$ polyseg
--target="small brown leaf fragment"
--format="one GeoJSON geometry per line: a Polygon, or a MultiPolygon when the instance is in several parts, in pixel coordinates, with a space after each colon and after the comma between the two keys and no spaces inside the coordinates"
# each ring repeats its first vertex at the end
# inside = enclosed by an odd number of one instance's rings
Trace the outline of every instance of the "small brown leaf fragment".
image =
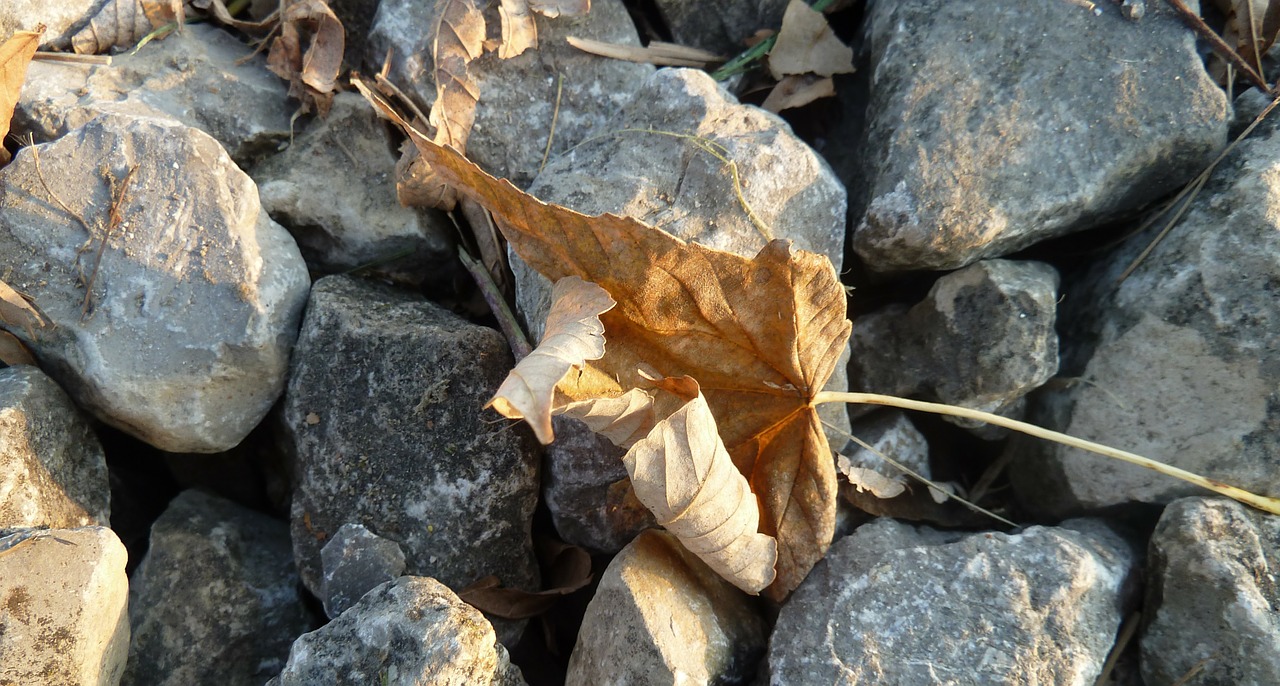
{"type": "MultiPolygon", "coordinates": [[[[1280,0],[1213,0],[1213,4],[1224,14],[1225,20],[1221,36],[1224,42],[1233,49],[1251,66],[1261,73],[1262,64],[1261,59],[1275,42],[1280,31],[1280,0]]],[[[1207,65],[1211,75],[1220,83],[1225,83],[1227,71],[1226,61],[1214,54],[1207,65]]]]}
{"type": "Polygon", "coordinates": [[[774,582],[777,556],[777,540],[758,531],[760,512],[748,482],[736,469],[717,431],[716,422],[704,398],[700,394],[670,416],[659,422],[646,438],[633,445],[623,459],[638,498],[653,512],[658,522],[679,538],[682,544],[723,577],[747,593],[756,594],[774,582]]]}
{"type": "Polygon", "coordinates": [[[345,35],[342,25],[333,12],[323,0],[283,0],[277,14],[279,34],[272,43],[267,58],[268,69],[290,83],[289,96],[299,99],[307,109],[313,108],[322,115],[327,112],[333,96],[345,48],[345,35]]]}
{"type": "Polygon", "coordinates": [[[498,58],[505,59],[517,56],[529,49],[538,47],[537,28],[526,0],[501,0],[499,7],[502,39],[498,47],[498,58]]]}
{"type": "Polygon", "coordinates": [[[604,328],[598,315],[613,308],[616,304],[602,288],[576,277],[567,277],[558,281],[553,287],[551,307],[547,319],[544,338],[529,356],[520,361],[504,381],[486,407],[492,407],[505,417],[527,420],[541,443],[548,444],[555,439],[551,419],[556,386],[573,367],[584,367],[587,361],[599,359],[605,352],[604,328]]]}
{"type": "Polygon", "coordinates": [[[2,144],[9,131],[14,110],[19,99],[20,92],[25,79],[27,68],[39,44],[40,37],[43,33],[43,27],[38,31],[18,31],[0,46],[0,164],[7,163],[10,156],[2,144]]]}
{"type": "Polygon", "coordinates": [[[560,16],[575,17],[586,15],[590,9],[590,0],[528,0],[528,4],[531,9],[549,18],[555,18],[560,16]]]}
{"type": "Polygon", "coordinates": [[[26,298],[3,281],[0,281],[0,323],[10,328],[19,327],[25,330],[29,338],[35,338],[34,330],[45,328],[48,324],[47,320],[41,314],[26,298]]]}
{"type": "Polygon", "coordinates": [[[814,10],[802,0],[791,0],[785,11],[777,41],[769,54],[769,68],[775,79],[780,80],[786,75],[814,73],[820,76],[831,76],[838,73],[850,73],[854,71],[852,50],[838,39],[832,31],[823,14],[814,10]]]}
{"type": "Polygon", "coordinates": [[[153,31],[168,25],[180,26],[185,20],[185,9],[182,0],[111,0],[101,7],[85,27],[72,36],[72,50],[78,54],[99,54],[107,52],[114,48],[130,48],[153,31]]]}
{"type": "Polygon", "coordinates": [[[765,110],[776,113],[788,109],[800,107],[819,99],[836,95],[832,77],[821,77],[811,74],[788,75],[776,84],[761,106],[765,110]]]}
{"type": "Polygon", "coordinates": [[[0,329],[0,363],[10,366],[27,365],[35,366],[37,363],[32,353],[17,337],[6,331],[0,329]]]}

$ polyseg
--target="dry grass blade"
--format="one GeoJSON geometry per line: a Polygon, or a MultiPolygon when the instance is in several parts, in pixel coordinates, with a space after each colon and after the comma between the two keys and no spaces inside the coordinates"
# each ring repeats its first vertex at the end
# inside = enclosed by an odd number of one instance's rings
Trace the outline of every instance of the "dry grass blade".
{"type": "Polygon", "coordinates": [[[67,53],[36,52],[32,59],[35,61],[55,62],[73,64],[80,64],[94,66],[108,66],[112,64],[112,57],[108,55],[83,55],[67,53]]]}
{"type": "Polygon", "coordinates": [[[720,61],[718,57],[713,55],[711,60],[705,59],[705,56],[711,54],[698,51],[686,54],[670,48],[656,49],[632,45],[626,45],[570,36],[566,38],[566,42],[573,47],[593,55],[626,61],[664,66],[677,66],[699,68],[705,68],[710,64],[720,61]]]}
{"type": "Polygon", "coordinates": [[[129,170],[119,188],[115,189],[113,184],[113,197],[107,225],[104,229],[91,273],[85,282],[85,294],[82,306],[82,317],[89,316],[93,289],[107,244],[122,218],[121,207],[138,167],[134,164],[129,170]]]}

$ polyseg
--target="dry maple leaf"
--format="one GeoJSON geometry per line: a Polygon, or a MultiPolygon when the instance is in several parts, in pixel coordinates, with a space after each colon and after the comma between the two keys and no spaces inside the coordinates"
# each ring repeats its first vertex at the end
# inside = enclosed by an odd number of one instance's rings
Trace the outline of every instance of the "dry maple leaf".
{"type": "Polygon", "coordinates": [[[619,305],[602,315],[608,347],[605,356],[593,364],[622,389],[639,388],[646,383],[638,370],[648,365],[664,377],[691,376],[699,381],[729,454],[759,500],[763,514],[760,532],[776,537],[779,547],[778,578],[768,592],[778,599],[790,593],[825,552],[833,536],[836,495],[834,460],[812,401],[830,377],[850,333],[844,293],[831,263],[824,256],[793,250],[786,241],[772,241],[752,259],[687,243],[630,218],[607,215],[591,217],[537,200],[507,182],[490,177],[456,151],[437,145],[413,128],[359,82],[355,83],[380,111],[404,128],[426,162],[462,195],[490,209],[513,249],[530,265],[553,282],[571,275],[600,285],[619,305]]]}
{"type": "Polygon", "coordinates": [[[0,46],[0,164],[7,163],[10,156],[2,144],[9,131],[14,110],[16,106],[29,64],[38,47],[43,30],[42,25],[38,31],[17,31],[0,46]]]}

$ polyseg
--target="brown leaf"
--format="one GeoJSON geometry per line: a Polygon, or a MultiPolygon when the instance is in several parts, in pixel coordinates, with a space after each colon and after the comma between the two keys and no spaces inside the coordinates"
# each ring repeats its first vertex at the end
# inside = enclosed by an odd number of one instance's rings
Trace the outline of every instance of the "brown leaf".
{"type": "Polygon", "coordinates": [[[465,602],[489,614],[510,619],[524,619],[544,613],[563,597],[586,586],[592,579],[590,556],[583,549],[556,540],[535,538],[535,545],[540,559],[548,569],[544,581],[550,587],[545,590],[534,592],[517,589],[502,588],[497,576],[488,576],[476,581],[459,591],[458,595],[465,602]]]}
{"type": "Polygon", "coordinates": [[[0,363],[10,366],[25,365],[37,365],[35,358],[28,348],[15,336],[4,330],[0,330],[0,363]]]}
{"type": "Polygon", "coordinates": [[[638,371],[646,362],[664,376],[690,375],[699,381],[729,453],[759,499],[763,513],[761,531],[779,539],[778,578],[769,594],[785,598],[824,554],[834,533],[836,490],[834,460],[812,401],[828,380],[849,335],[844,292],[826,257],[792,249],[786,241],[772,241],[753,260],[687,243],[633,219],[611,215],[591,217],[537,200],[505,181],[492,178],[455,151],[431,143],[366,88],[358,86],[382,113],[403,126],[440,177],[492,212],[515,252],[551,281],[573,275],[602,286],[619,305],[602,316],[608,343],[606,355],[594,364],[625,388],[640,388],[646,384],[638,371]]]}
{"type": "Polygon", "coordinates": [[[831,30],[823,14],[814,10],[802,0],[791,0],[784,14],[777,41],[769,54],[769,68],[775,79],[780,80],[786,75],[813,73],[822,76],[831,76],[838,73],[850,73],[854,71],[852,49],[842,43],[831,30]]]}
{"type": "Polygon", "coordinates": [[[528,4],[531,9],[549,18],[555,18],[560,16],[573,17],[582,16],[588,13],[590,9],[590,0],[528,0],[528,4]]]}
{"type": "Polygon", "coordinates": [[[7,150],[3,148],[3,140],[8,134],[14,110],[17,104],[28,66],[39,44],[40,37],[43,33],[43,26],[37,31],[18,31],[0,46],[0,164],[7,163],[10,156],[7,150]]]}
{"type": "Polygon", "coordinates": [[[342,24],[323,0],[282,0],[280,8],[275,16],[278,22],[279,34],[272,43],[267,59],[267,66],[274,73],[290,82],[289,95],[300,100],[306,108],[313,108],[323,115],[327,112],[333,96],[345,48],[345,39],[342,24]]]}
{"type": "MultiPolygon", "coordinates": [[[[1212,0],[1225,17],[1221,38],[1242,57],[1246,63],[1261,71],[1261,58],[1275,42],[1280,31],[1280,0],[1212,0]]],[[[1227,70],[1225,61],[1214,54],[1209,63],[1210,74],[1220,83],[1225,83],[1227,70]]]]}
{"type": "Polygon", "coordinates": [[[536,24],[531,14],[526,0],[501,0],[499,7],[502,40],[498,48],[498,55],[502,60],[517,56],[529,49],[537,48],[538,42],[536,24]]]}
{"type": "Polygon", "coordinates": [[[829,77],[821,77],[812,74],[788,75],[778,82],[760,107],[776,114],[786,109],[801,107],[818,99],[835,96],[834,81],[829,77]]]}
{"type": "Polygon", "coordinates": [[[521,360],[507,377],[488,404],[506,417],[526,419],[541,443],[548,444],[555,440],[551,420],[555,388],[571,369],[584,367],[587,361],[600,359],[605,353],[604,328],[600,321],[599,315],[613,308],[616,304],[603,289],[578,277],[571,276],[559,280],[553,287],[551,307],[547,317],[544,338],[530,355],[521,360]]]}
{"type": "Polygon", "coordinates": [[[181,26],[185,19],[185,10],[182,0],[110,0],[92,17],[87,25],[71,38],[73,52],[80,54],[98,54],[107,52],[114,48],[130,48],[150,33],[167,25],[181,26]]]}
{"type": "Polygon", "coordinates": [[[26,331],[29,339],[35,337],[34,330],[45,328],[49,323],[32,304],[26,298],[3,281],[0,281],[0,323],[8,327],[20,327],[26,331]]]}

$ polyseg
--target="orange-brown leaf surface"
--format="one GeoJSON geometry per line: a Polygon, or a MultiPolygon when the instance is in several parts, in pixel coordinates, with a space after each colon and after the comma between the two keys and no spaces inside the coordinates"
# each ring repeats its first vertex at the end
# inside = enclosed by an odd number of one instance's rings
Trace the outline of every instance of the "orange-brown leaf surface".
{"type": "Polygon", "coordinates": [[[80,54],[100,54],[116,47],[125,48],[131,47],[154,30],[169,25],[180,26],[185,17],[183,0],[110,0],[99,9],[86,26],[75,34],[71,39],[73,51],[80,54]]]}
{"type": "Polygon", "coordinates": [[[0,326],[11,328],[23,328],[27,333],[29,338],[34,338],[34,329],[47,327],[48,322],[32,304],[20,293],[4,282],[0,280],[0,326]]]}
{"type": "Polygon", "coordinates": [[[345,33],[341,23],[323,0],[282,0],[278,13],[279,34],[272,43],[267,59],[267,66],[274,73],[290,82],[289,94],[323,114],[327,112],[334,94],[345,48],[345,33]]]}
{"type": "MultiPolygon", "coordinates": [[[[24,82],[28,66],[38,46],[43,30],[39,31],[17,31],[0,46],[0,142],[8,135],[12,117],[24,82]]],[[[9,161],[9,153],[0,144],[0,165],[9,161]]]]}
{"type": "Polygon", "coordinates": [[[831,76],[838,73],[850,73],[854,71],[852,49],[842,43],[830,28],[824,15],[813,9],[803,0],[791,0],[785,12],[776,43],[769,53],[769,68],[775,79],[781,80],[785,75],[814,73],[820,76],[831,76]]]}
{"type": "Polygon", "coordinates": [[[25,365],[37,365],[36,360],[28,348],[14,335],[4,330],[0,330],[0,363],[10,366],[25,365]]]}
{"type": "Polygon", "coordinates": [[[359,86],[381,112],[404,126],[425,160],[458,192],[491,210],[515,252],[552,282],[573,275],[602,286],[619,305],[603,315],[607,354],[593,364],[628,389],[648,384],[639,370],[647,366],[665,377],[688,375],[698,380],[732,459],[759,499],[763,513],[761,532],[774,536],[779,542],[778,578],[769,594],[782,598],[794,588],[826,551],[834,532],[836,483],[833,457],[812,401],[830,377],[849,334],[844,292],[829,260],[817,254],[792,250],[788,241],[773,241],[750,259],[688,243],[630,218],[607,215],[593,217],[537,200],[507,182],[490,177],[456,151],[437,145],[410,127],[365,87],[359,86]]]}
{"type": "Polygon", "coordinates": [[[501,59],[506,59],[520,55],[528,49],[536,48],[538,43],[536,26],[526,0],[501,0],[499,8],[502,41],[498,47],[498,54],[501,59]]]}

